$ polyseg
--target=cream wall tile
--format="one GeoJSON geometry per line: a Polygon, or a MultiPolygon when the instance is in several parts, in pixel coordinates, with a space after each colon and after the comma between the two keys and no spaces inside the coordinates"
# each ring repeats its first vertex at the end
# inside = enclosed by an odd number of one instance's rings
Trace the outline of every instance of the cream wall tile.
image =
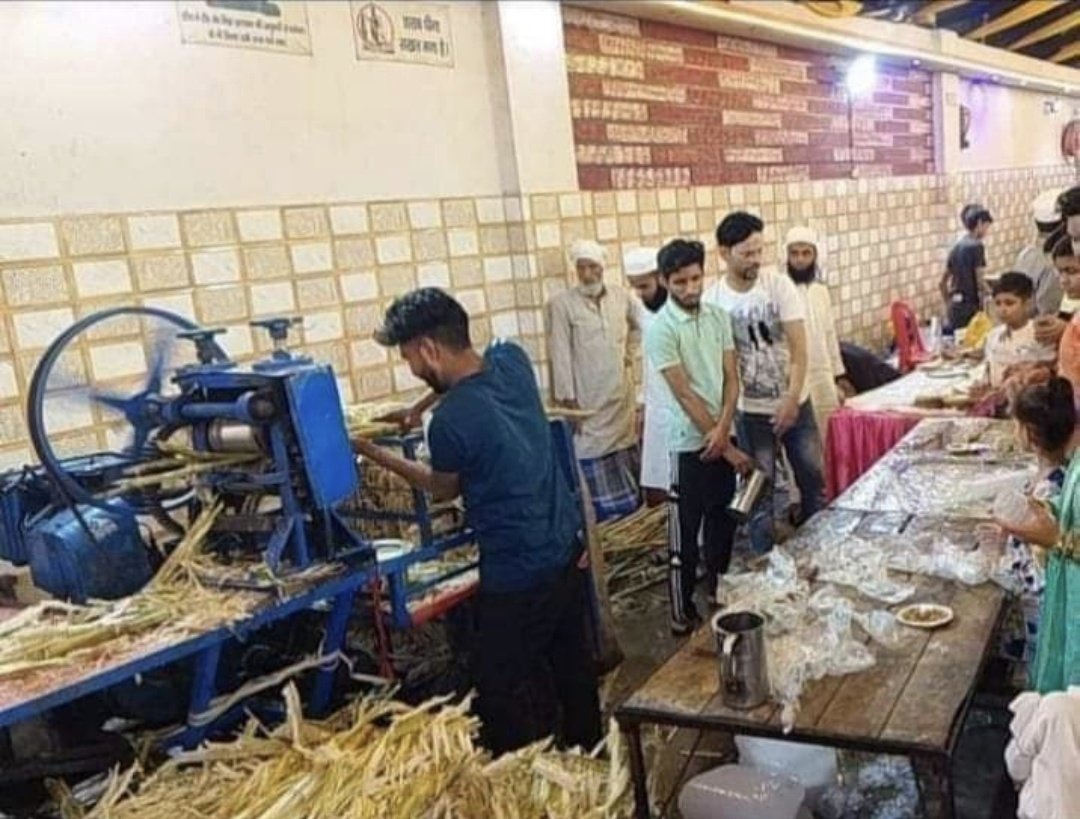
{"type": "Polygon", "coordinates": [[[372,339],[364,339],[350,343],[350,359],[353,366],[359,368],[381,365],[389,362],[389,350],[372,339]]]}
{"type": "Polygon", "coordinates": [[[54,228],[51,223],[0,224],[0,261],[10,261],[51,258],[59,256],[59,248],[54,228]]]}
{"type": "Polygon", "coordinates": [[[191,260],[195,283],[201,285],[234,282],[240,280],[240,261],[238,253],[235,249],[218,250],[195,252],[191,254],[191,260]]]}
{"type": "Polygon", "coordinates": [[[445,233],[441,230],[425,230],[413,233],[412,238],[417,261],[427,261],[446,258],[448,254],[445,233]]]}
{"type": "Polygon", "coordinates": [[[561,246],[561,230],[558,222],[542,222],[535,225],[536,244],[538,248],[551,248],[561,246]]]}
{"type": "Polygon", "coordinates": [[[531,210],[527,201],[517,197],[505,197],[503,201],[507,222],[517,222],[531,218],[531,210]]]}
{"type": "Polygon", "coordinates": [[[492,197],[490,198],[482,198],[476,200],[476,209],[477,219],[480,225],[493,224],[500,224],[508,221],[503,199],[499,197],[492,197]]]}
{"type": "Polygon", "coordinates": [[[400,202],[392,202],[390,203],[378,203],[370,205],[371,221],[372,229],[376,232],[400,232],[408,229],[408,223],[404,204],[400,202]]]}
{"type": "Polygon", "coordinates": [[[218,339],[229,356],[233,358],[240,358],[252,355],[254,351],[252,329],[246,323],[227,325],[225,334],[218,339]]]}
{"type": "Polygon", "coordinates": [[[304,316],[304,342],[309,344],[337,340],[344,337],[344,327],[342,314],[340,310],[332,310],[304,316]]]}
{"type": "Polygon", "coordinates": [[[677,206],[677,197],[675,191],[671,189],[661,189],[657,191],[657,203],[660,210],[674,210],[677,206]]]}
{"type": "Polygon", "coordinates": [[[44,418],[46,427],[50,433],[50,442],[54,445],[54,449],[59,449],[53,436],[59,433],[91,427],[94,423],[93,413],[89,404],[72,401],[46,401],[44,408],[44,418]]]}
{"type": "Polygon", "coordinates": [[[622,214],[635,213],[637,210],[637,196],[635,190],[621,190],[616,193],[616,212],[622,214]]]}
{"type": "Polygon", "coordinates": [[[231,215],[229,211],[220,210],[188,213],[183,214],[181,218],[183,229],[188,245],[192,247],[202,247],[235,243],[236,239],[231,215]]]}
{"type": "Polygon", "coordinates": [[[417,269],[417,282],[419,287],[436,287],[446,289],[450,287],[450,274],[449,265],[445,262],[431,262],[425,264],[419,265],[417,269]]]}
{"type": "Polygon", "coordinates": [[[400,392],[406,392],[426,388],[426,384],[422,381],[413,376],[408,364],[398,364],[393,369],[393,382],[395,391],[400,392]]]}
{"type": "Polygon", "coordinates": [[[0,275],[7,304],[14,307],[63,302],[67,302],[69,298],[68,286],[63,267],[58,265],[4,269],[0,275]]]}
{"type": "Polygon", "coordinates": [[[176,253],[164,255],[135,257],[133,261],[136,280],[141,290],[156,290],[186,287],[190,284],[186,259],[183,253],[176,253]]]}
{"type": "Polygon", "coordinates": [[[484,291],[479,289],[462,290],[456,294],[457,298],[470,317],[482,314],[487,312],[486,300],[484,291]]]}
{"type": "Polygon", "coordinates": [[[340,276],[343,297],[346,302],[365,301],[377,299],[379,294],[377,280],[374,273],[355,273],[340,276]]]}
{"type": "Polygon", "coordinates": [[[367,233],[369,228],[367,209],[362,205],[345,205],[330,208],[330,218],[333,235],[343,235],[367,233]]]}
{"type": "Polygon", "coordinates": [[[491,316],[491,328],[492,336],[498,338],[503,338],[516,337],[519,333],[518,313],[511,311],[509,312],[496,313],[491,316]]]}
{"type": "Polygon", "coordinates": [[[95,379],[102,380],[142,375],[147,371],[147,362],[142,343],[137,341],[110,344],[94,345],[90,347],[91,368],[95,379]]]}
{"type": "Polygon", "coordinates": [[[56,308],[58,309],[15,313],[12,318],[14,326],[14,336],[18,349],[25,350],[46,347],[57,336],[73,323],[74,318],[71,308],[56,308]]]}
{"type": "Polygon", "coordinates": [[[282,239],[283,235],[281,215],[277,209],[260,209],[237,212],[236,219],[241,241],[248,242],[274,241],[282,239]]]}
{"type": "Polygon", "coordinates": [[[461,199],[457,200],[447,200],[442,202],[444,225],[448,228],[472,227],[476,225],[477,221],[473,200],[469,199],[461,199]]]}
{"type": "Polygon", "coordinates": [[[334,251],[338,267],[344,269],[366,269],[374,266],[376,261],[374,245],[371,239],[365,238],[361,239],[350,239],[335,241],[334,246],[334,251]]]}
{"type": "Polygon", "coordinates": [[[345,326],[349,334],[354,337],[370,338],[375,329],[381,325],[385,313],[377,303],[367,303],[346,308],[345,315],[345,326]]]}
{"type": "Polygon", "coordinates": [[[361,400],[371,400],[383,397],[391,393],[393,386],[390,370],[386,368],[375,369],[361,373],[357,378],[357,394],[361,400]]]}
{"type": "Polygon", "coordinates": [[[192,296],[187,293],[169,295],[158,295],[146,297],[141,301],[145,305],[172,312],[192,320],[197,320],[192,296]]]}
{"type": "Polygon", "coordinates": [[[127,259],[114,259],[73,264],[73,270],[76,288],[80,298],[91,298],[132,292],[132,282],[127,259]]]}
{"type": "Polygon", "coordinates": [[[296,281],[297,298],[299,306],[302,310],[307,310],[326,307],[340,303],[334,277],[330,276],[296,281]]]}
{"type": "Polygon", "coordinates": [[[376,239],[376,258],[380,264],[397,264],[412,261],[412,251],[408,234],[399,234],[397,235],[381,236],[376,239]]]}
{"type": "Polygon", "coordinates": [[[409,223],[414,230],[428,229],[442,227],[442,218],[439,203],[435,201],[408,202],[407,208],[409,223]]]}
{"type": "Polygon", "coordinates": [[[616,217],[601,217],[596,220],[596,239],[601,242],[610,241],[617,238],[619,234],[618,227],[618,223],[616,217]]]}
{"type": "Polygon", "coordinates": [[[473,257],[468,258],[452,259],[450,263],[451,278],[454,288],[464,288],[480,285],[483,281],[483,273],[480,259],[473,257]]]}
{"type": "Polygon", "coordinates": [[[37,459],[30,452],[29,448],[20,446],[21,447],[0,450],[0,469],[6,470],[13,469],[19,469],[26,465],[34,463],[37,459]]]}
{"type": "Polygon", "coordinates": [[[199,288],[195,292],[197,307],[200,321],[204,324],[215,325],[239,320],[249,316],[249,310],[244,286],[219,286],[199,288]]]}
{"type": "Polygon", "coordinates": [[[511,258],[507,256],[500,257],[489,257],[483,259],[484,280],[489,283],[507,281],[513,279],[513,270],[511,258]]]}
{"type": "Polygon", "coordinates": [[[292,272],[289,256],[284,245],[272,245],[249,248],[245,248],[243,252],[246,270],[249,279],[269,279],[289,276],[292,272]]]}
{"type": "Polygon", "coordinates": [[[181,243],[179,224],[176,214],[152,214],[154,215],[132,216],[127,219],[130,244],[133,250],[172,248],[179,247],[181,243]]]}
{"type": "Polygon", "coordinates": [[[110,216],[86,216],[65,219],[61,221],[61,232],[70,255],[84,255],[123,252],[125,248],[122,226],[119,218],[110,216]]]}
{"type": "Polygon", "coordinates": [[[19,394],[19,390],[14,365],[10,360],[0,360],[0,400],[7,399],[15,397],[19,394]]]}
{"type": "Polygon", "coordinates": [[[307,207],[303,208],[289,208],[284,211],[285,232],[288,239],[315,239],[327,237],[329,231],[325,212],[322,207],[307,207]]]}
{"type": "Polygon", "coordinates": [[[304,274],[332,270],[332,261],[331,248],[329,242],[313,242],[307,243],[290,245],[290,249],[294,271],[298,274],[304,274]]]}
{"type": "Polygon", "coordinates": [[[447,236],[450,255],[456,257],[477,255],[479,252],[479,244],[477,231],[474,229],[456,229],[448,231],[447,236]]]}
{"type": "Polygon", "coordinates": [[[558,198],[559,210],[559,214],[564,218],[578,218],[583,216],[583,207],[581,195],[576,193],[570,193],[568,194],[560,194],[558,198]]]}
{"type": "Polygon", "coordinates": [[[660,221],[658,213],[646,213],[639,216],[641,233],[644,237],[654,237],[659,235],[660,229],[660,221]]]}
{"type": "Polygon", "coordinates": [[[559,210],[557,197],[549,194],[531,196],[531,208],[534,220],[554,220],[559,218],[559,210]]]}
{"type": "Polygon", "coordinates": [[[295,311],[294,291],[292,282],[276,282],[274,283],[251,285],[249,289],[253,316],[264,316],[295,311]]]}
{"type": "Polygon", "coordinates": [[[411,265],[387,265],[378,270],[381,292],[393,299],[415,288],[415,271],[411,265]]]}

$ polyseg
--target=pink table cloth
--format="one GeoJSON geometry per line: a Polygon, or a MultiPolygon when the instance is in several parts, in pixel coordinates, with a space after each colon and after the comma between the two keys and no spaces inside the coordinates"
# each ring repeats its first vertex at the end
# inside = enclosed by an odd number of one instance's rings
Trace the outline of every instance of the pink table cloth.
{"type": "Polygon", "coordinates": [[[828,499],[832,500],[850,486],[877,461],[900,441],[902,437],[924,419],[921,415],[884,411],[870,411],[841,408],[830,416],[827,432],[825,462],[828,499]]]}

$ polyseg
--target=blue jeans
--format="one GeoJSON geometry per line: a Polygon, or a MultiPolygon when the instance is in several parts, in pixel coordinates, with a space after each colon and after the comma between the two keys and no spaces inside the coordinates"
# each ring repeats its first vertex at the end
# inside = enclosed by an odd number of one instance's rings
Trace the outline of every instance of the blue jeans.
{"type": "Polygon", "coordinates": [[[773,431],[771,414],[739,413],[736,424],[739,445],[768,476],[769,481],[754,509],[749,522],[751,547],[759,555],[770,550],[774,542],[773,522],[774,516],[774,489],[778,449],[782,445],[800,493],[803,520],[807,519],[825,506],[822,446],[810,403],[806,401],[800,407],[794,426],[778,439],[773,431]]]}

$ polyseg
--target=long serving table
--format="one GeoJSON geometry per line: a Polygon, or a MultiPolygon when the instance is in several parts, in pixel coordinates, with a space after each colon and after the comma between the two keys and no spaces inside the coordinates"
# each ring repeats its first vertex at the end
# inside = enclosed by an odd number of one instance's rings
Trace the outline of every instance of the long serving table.
{"type": "MultiPolygon", "coordinates": [[[[728,732],[910,757],[916,772],[925,809],[930,816],[954,817],[951,761],[977,682],[990,655],[1004,607],[1004,593],[990,582],[974,587],[927,576],[896,573],[896,577],[914,585],[917,593],[909,602],[935,602],[950,605],[956,616],[949,625],[932,632],[903,628],[898,645],[887,649],[875,644],[876,665],[863,672],[813,681],[804,687],[793,729],[784,734],[780,706],[772,701],[746,712],[724,706],[719,691],[719,670],[714,641],[707,625],[698,631],[617,710],[615,716],[628,740],[637,818],[651,816],[641,729],[646,724],[728,732]]],[[[977,521],[990,515],[987,497],[966,497],[960,488],[944,494],[906,493],[894,491],[926,470],[947,470],[960,481],[965,470],[973,483],[990,472],[1019,487],[1031,474],[1031,464],[1021,456],[1007,454],[968,460],[947,455],[948,440],[956,435],[1001,441],[1009,436],[1007,424],[977,419],[925,421],[846,493],[796,534],[791,549],[824,549],[855,530],[864,539],[914,526],[972,533],[977,521]]]]}
{"type": "Polygon", "coordinates": [[[915,398],[921,394],[935,392],[969,381],[976,376],[982,364],[968,364],[946,371],[938,371],[917,369],[888,384],[846,400],[844,406],[830,416],[827,430],[821,430],[825,440],[827,492],[830,498],[836,498],[924,418],[962,417],[961,411],[946,409],[923,409],[915,406],[915,398]]]}

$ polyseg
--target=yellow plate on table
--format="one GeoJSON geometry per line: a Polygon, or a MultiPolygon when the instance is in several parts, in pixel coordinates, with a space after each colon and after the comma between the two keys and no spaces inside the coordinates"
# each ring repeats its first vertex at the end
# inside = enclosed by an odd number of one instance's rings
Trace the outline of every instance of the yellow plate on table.
{"type": "Polygon", "coordinates": [[[905,606],[897,612],[896,617],[898,621],[907,626],[929,630],[939,628],[948,624],[954,619],[954,612],[950,607],[937,604],[927,604],[912,604],[905,606]]]}

